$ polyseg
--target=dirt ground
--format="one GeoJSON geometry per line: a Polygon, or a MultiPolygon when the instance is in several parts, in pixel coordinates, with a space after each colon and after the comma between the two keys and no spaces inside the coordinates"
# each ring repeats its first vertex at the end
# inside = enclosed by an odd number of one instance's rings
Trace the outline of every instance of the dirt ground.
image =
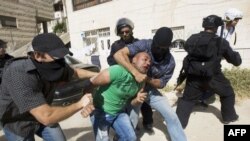
{"type": "MultiPolygon", "coordinates": [[[[218,99],[206,109],[200,106],[196,106],[190,118],[189,123],[185,131],[188,141],[223,141],[223,124],[219,121],[221,120],[220,107],[220,103],[218,99]]],[[[82,118],[78,112],[75,115],[64,121],[60,123],[66,136],[68,141],[94,141],[94,138],[91,125],[89,118],[82,118]]],[[[154,127],[155,135],[150,136],[141,129],[138,133],[139,141],[168,141],[165,133],[166,129],[162,118],[158,112],[154,112],[154,127]]],[[[235,122],[229,124],[250,124],[250,98],[245,100],[239,101],[236,104],[236,110],[239,116],[239,120],[235,122]]],[[[167,93],[166,95],[168,98],[171,105],[175,105],[174,104],[177,98],[174,93],[167,93]]],[[[3,135],[2,131],[0,131],[0,141],[6,141],[3,135]]],[[[37,141],[42,141],[40,138],[36,138],[37,141]]],[[[174,110],[176,109],[176,106],[173,106],[174,110]]],[[[111,134],[112,137],[112,131],[111,134]]]]}

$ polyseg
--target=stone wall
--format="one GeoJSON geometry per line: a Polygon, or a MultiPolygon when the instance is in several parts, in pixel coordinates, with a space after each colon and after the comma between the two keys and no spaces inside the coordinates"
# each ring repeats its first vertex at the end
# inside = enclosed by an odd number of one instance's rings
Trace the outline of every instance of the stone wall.
{"type": "Polygon", "coordinates": [[[12,17],[16,18],[17,24],[17,28],[1,27],[0,30],[0,38],[8,42],[8,51],[11,52],[21,47],[31,41],[35,35],[37,35],[38,31],[37,30],[37,22],[36,17],[38,17],[46,21],[53,19],[54,14],[53,11],[53,0],[0,0],[0,15],[5,16],[12,17]]]}

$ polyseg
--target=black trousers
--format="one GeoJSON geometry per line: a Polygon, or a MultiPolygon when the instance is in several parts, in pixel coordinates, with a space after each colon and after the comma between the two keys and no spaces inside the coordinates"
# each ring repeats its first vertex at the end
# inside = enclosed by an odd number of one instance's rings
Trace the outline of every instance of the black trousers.
{"type": "Polygon", "coordinates": [[[141,107],[141,111],[143,119],[143,125],[153,124],[153,114],[151,106],[145,102],[144,102],[141,107]]]}
{"type": "Polygon", "coordinates": [[[187,126],[189,118],[196,101],[200,99],[201,98],[204,91],[208,90],[213,92],[219,95],[220,96],[221,108],[222,120],[226,121],[230,121],[236,118],[237,116],[234,106],[235,104],[235,94],[231,85],[229,81],[224,75],[221,71],[220,73],[216,74],[213,78],[209,79],[201,79],[200,77],[188,76],[187,78],[186,85],[184,90],[183,97],[178,99],[177,107],[176,112],[183,127],[184,128],[187,126]]]}

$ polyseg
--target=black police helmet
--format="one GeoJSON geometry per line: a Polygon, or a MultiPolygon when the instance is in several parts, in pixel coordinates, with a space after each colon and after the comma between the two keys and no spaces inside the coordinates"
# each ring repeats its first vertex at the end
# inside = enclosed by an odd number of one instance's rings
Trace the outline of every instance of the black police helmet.
{"type": "Polygon", "coordinates": [[[129,27],[132,31],[134,27],[134,25],[133,23],[130,19],[126,18],[120,18],[117,22],[116,24],[115,33],[118,35],[120,31],[123,27],[129,27]]]}
{"type": "Polygon", "coordinates": [[[216,15],[210,15],[204,18],[203,19],[202,27],[205,28],[216,28],[223,25],[224,24],[222,18],[216,15]]]}

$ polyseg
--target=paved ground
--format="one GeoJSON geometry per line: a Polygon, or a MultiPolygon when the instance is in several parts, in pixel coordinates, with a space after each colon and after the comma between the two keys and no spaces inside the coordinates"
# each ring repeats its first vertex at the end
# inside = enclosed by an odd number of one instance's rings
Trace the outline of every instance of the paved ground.
{"type": "MultiPolygon", "coordinates": [[[[218,100],[216,102],[210,105],[206,110],[201,107],[197,106],[191,116],[188,127],[185,130],[186,136],[187,134],[188,141],[223,141],[223,125],[220,121],[221,117],[220,112],[220,104],[218,100]]],[[[83,119],[78,112],[74,116],[60,123],[63,129],[68,141],[94,141],[93,132],[92,134],[92,129],[89,118],[83,119]]],[[[150,136],[141,129],[139,133],[140,141],[168,141],[165,134],[165,128],[163,120],[158,112],[154,112],[154,129],[157,134],[150,136]]],[[[240,117],[238,121],[232,124],[250,124],[250,99],[242,101],[236,103],[236,109],[240,117]]],[[[176,98],[173,94],[167,94],[171,105],[175,102],[176,98]]],[[[0,141],[6,141],[3,136],[2,131],[0,131],[0,141]]],[[[42,141],[41,139],[37,138],[36,141],[42,141]]],[[[173,106],[174,110],[177,106],[173,106]]]]}

